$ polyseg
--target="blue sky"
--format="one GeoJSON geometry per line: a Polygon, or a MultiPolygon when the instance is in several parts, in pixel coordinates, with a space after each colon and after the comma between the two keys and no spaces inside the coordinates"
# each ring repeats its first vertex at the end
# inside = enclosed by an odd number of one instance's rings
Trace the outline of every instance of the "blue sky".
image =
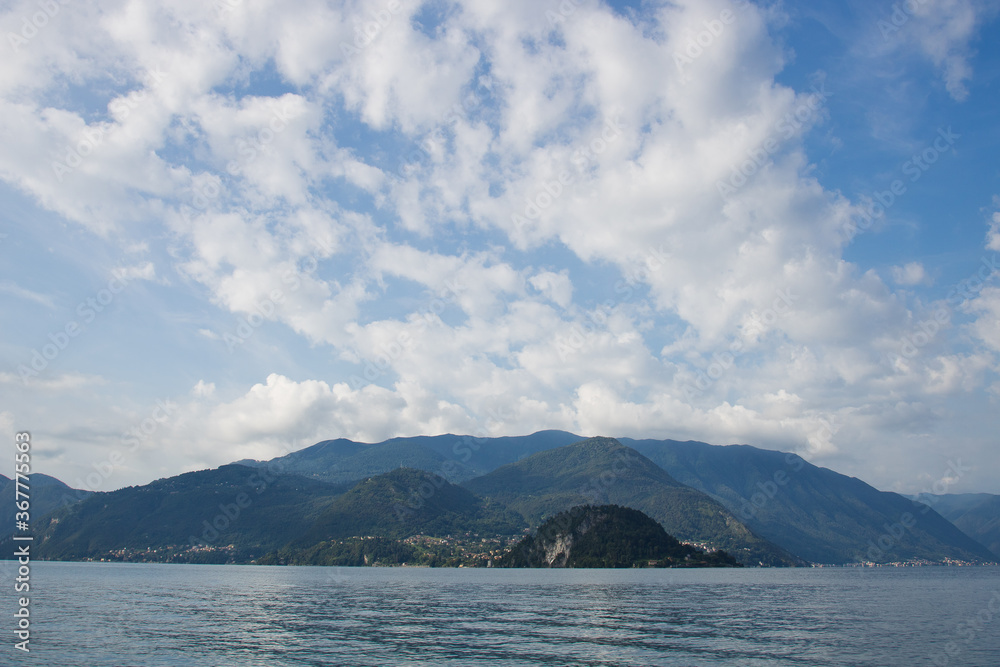
{"type": "Polygon", "coordinates": [[[693,439],[787,450],[892,491],[1000,492],[995,412],[1000,395],[1000,210],[995,113],[1000,82],[996,6],[975,0],[940,0],[934,3],[790,2],[561,3],[261,2],[71,3],[41,15],[35,2],[13,2],[0,17],[6,54],[0,72],[0,302],[5,324],[0,342],[0,436],[31,430],[36,468],[80,487],[107,490],[245,458],[268,458],[334,436],[372,442],[399,435],[458,433],[510,435],[555,428],[591,435],[693,439]]]}

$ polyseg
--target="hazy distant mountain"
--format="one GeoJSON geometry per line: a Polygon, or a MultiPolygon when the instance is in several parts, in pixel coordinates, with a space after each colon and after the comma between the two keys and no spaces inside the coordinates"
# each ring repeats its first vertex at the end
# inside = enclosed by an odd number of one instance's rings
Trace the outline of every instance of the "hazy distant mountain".
{"type": "Polygon", "coordinates": [[[924,493],[914,497],[931,507],[938,513],[950,521],[963,532],[988,548],[1000,561],[1000,495],[986,494],[949,494],[937,495],[924,493]]]}
{"type": "Polygon", "coordinates": [[[342,488],[296,475],[273,474],[246,466],[228,465],[217,469],[194,472],[155,481],[148,485],[95,494],[80,503],[60,510],[49,517],[47,525],[38,525],[35,530],[38,557],[55,559],[82,559],[102,556],[112,550],[158,548],[176,545],[187,547],[193,543],[209,545],[232,545],[247,551],[246,556],[260,555],[289,541],[315,520],[319,513],[342,488]]]}
{"type": "Polygon", "coordinates": [[[661,523],[667,532],[684,541],[703,542],[725,550],[742,562],[749,564],[783,565],[804,564],[800,559],[754,534],[719,503],[705,494],[680,483],[646,457],[610,438],[592,438],[574,444],[538,453],[462,484],[476,494],[492,498],[521,513],[533,525],[560,512],[582,504],[614,504],[641,510],[661,523]]]}
{"type": "Polygon", "coordinates": [[[797,456],[743,445],[715,446],[693,441],[621,440],[640,451],[680,481],[715,497],[757,533],[799,556],[818,563],[846,563],[867,560],[886,562],[923,558],[936,561],[946,559],[995,561],[995,556],[936,512],[925,508],[898,494],[879,491],[858,479],[807,463],[797,456]]]}
{"type": "Polygon", "coordinates": [[[544,522],[532,535],[526,537],[501,559],[499,567],[565,568],[622,568],[655,566],[660,567],[737,567],[740,563],[723,552],[708,553],[692,546],[683,544],[667,533],[660,524],[640,511],[614,505],[592,506],[587,505],[562,512],[544,522]]]}

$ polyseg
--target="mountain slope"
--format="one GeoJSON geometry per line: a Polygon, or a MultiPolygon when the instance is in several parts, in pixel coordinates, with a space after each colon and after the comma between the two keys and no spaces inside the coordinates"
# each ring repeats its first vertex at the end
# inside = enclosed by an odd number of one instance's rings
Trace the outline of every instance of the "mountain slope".
{"type": "MultiPolygon", "coordinates": [[[[29,521],[33,529],[38,520],[61,507],[74,504],[92,495],[92,491],[78,490],[72,488],[56,478],[40,473],[32,473],[29,477],[30,514],[29,521]]],[[[0,536],[6,537],[12,535],[14,531],[17,508],[15,504],[16,482],[0,474],[0,536]]]]}
{"type": "Polygon", "coordinates": [[[375,536],[399,539],[418,534],[436,536],[473,532],[510,535],[521,532],[526,526],[521,516],[475,495],[462,487],[454,485],[439,476],[420,470],[403,468],[363,480],[329,503],[306,534],[295,541],[300,547],[320,540],[359,536],[375,536]]]}
{"type": "Polygon", "coordinates": [[[964,533],[986,547],[1000,560],[1000,496],[991,494],[947,494],[937,495],[924,493],[915,498],[930,507],[950,521],[964,533]]]}
{"type": "Polygon", "coordinates": [[[235,545],[238,551],[250,557],[283,544],[293,537],[318,514],[319,510],[343,490],[328,484],[294,475],[275,475],[243,466],[227,465],[217,469],[188,473],[137,487],[129,487],[112,492],[95,494],[75,505],[58,510],[36,527],[37,552],[40,558],[77,559],[104,557],[110,552],[125,549],[143,550],[151,548],[235,545]]]}
{"type": "Polygon", "coordinates": [[[681,540],[706,544],[723,549],[745,564],[787,565],[802,564],[801,560],[754,534],[719,503],[703,493],[680,483],[644,456],[611,438],[592,438],[574,444],[538,453],[462,484],[474,493],[492,498],[519,512],[532,524],[579,505],[590,504],[615,504],[640,510],[657,520],[667,532],[681,540]]]}
{"type": "Polygon", "coordinates": [[[342,439],[321,442],[306,448],[266,462],[245,460],[237,463],[244,465],[261,467],[304,476],[336,484],[350,483],[402,467],[412,468],[434,473],[452,481],[471,478],[478,473],[457,459],[450,459],[439,453],[418,443],[397,439],[374,444],[365,444],[342,439]]]}
{"type": "Polygon", "coordinates": [[[706,443],[623,439],[679,480],[716,498],[758,534],[812,562],[836,564],[866,561],[890,562],[916,559],[986,561],[996,560],[992,554],[937,513],[898,494],[879,491],[860,480],[813,465],[794,455],[742,445],[714,446],[706,443]]]}
{"type": "Polygon", "coordinates": [[[536,453],[578,442],[584,438],[568,432],[556,430],[544,430],[525,436],[479,437],[464,435],[422,436],[407,438],[398,438],[387,441],[421,445],[438,453],[447,459],[463,463],[476,473],[469,478],[490,472],[503,465],[515,462],[536,453]]]}
{"type": "Polygon", "coordinates": [[[425,436],[394,438],[375,444],[360,443],[345,439],[327,440],[267,462],[244,460],[235,463],[250,466],[265,466],[334,483],[354,482],[370,476],[382,474],[401,467],[413,468],[440,475],[454,484],[486,473],[504,464],[516,461],[531,454],[578,441],[581,437],[562,431],[542,431],[528,436],[485,438],[453,435],[425,436]]]}

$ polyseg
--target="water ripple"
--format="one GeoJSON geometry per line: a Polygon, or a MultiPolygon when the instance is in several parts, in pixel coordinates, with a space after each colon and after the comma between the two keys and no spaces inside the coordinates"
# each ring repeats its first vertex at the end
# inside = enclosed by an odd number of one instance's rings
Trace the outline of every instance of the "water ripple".
{"type": "Polygon", "coordinates": [[[1000,589],[998,568],[919,568],[858,573],[849,569],[785,570],[594,570],[558,571],[312,568],[74,563],[37,563],[33,569],[32,652],[20,663],[69,667],[291,667],[341,665],[559,665],[568,667],[634,665],[760,666],[933,665],[976,667],[993,664],[1000,653],[1000,623],[983,625],[971,640],[958,632],[959,623],[986,608],[993,592],[1000,589]],[[946,646],[960,649],[956,655],[944,654],[946,646]]]}

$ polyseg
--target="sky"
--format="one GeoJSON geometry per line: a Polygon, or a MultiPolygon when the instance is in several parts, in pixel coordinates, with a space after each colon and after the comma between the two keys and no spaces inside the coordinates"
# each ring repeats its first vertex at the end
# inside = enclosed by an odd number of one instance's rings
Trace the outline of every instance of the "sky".
{"type": "Polygon", "coordinates": [[[557,428],[581,434],[747,444],[786,451],[893,492],[1000,492],[997,410],[1000,406],[1000,124],[998,4],[981,0],[829,1],[677,0],[671,3],[568,0],[490,2],[191,0],[24,1],[5,2],[0,22],[0,439],[31,432],[33,468],[80,488],[105,491],[247,458],[268,459],[331,437],[377,442],[391,437],[447,433],[500,436],[557,428]]]}

